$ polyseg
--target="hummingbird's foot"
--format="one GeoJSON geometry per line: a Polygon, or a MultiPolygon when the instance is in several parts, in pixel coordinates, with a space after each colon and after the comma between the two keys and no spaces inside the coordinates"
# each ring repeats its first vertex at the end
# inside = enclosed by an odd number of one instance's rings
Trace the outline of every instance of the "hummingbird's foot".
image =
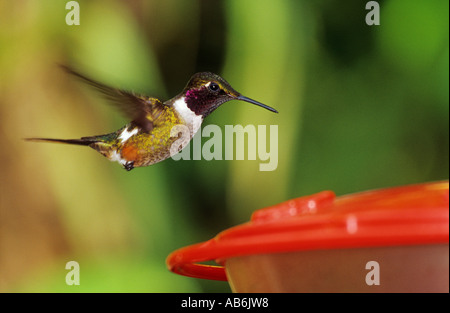
{"type": "Polygon", "coordinates": [[[131,171],[134,167],[134,161],[129,162],[125,163],[124,168],[125,169],[128,171],[131,171]]]}

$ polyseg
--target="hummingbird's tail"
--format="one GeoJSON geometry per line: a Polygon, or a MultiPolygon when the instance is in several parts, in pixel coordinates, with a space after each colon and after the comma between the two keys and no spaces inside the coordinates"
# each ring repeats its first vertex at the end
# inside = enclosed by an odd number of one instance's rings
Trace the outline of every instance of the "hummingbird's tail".
{"type": "Polygon", "coordinates": [[[80,139],[63,139],[43,138],[25,138],[26,141],[39,142],[46,142],[61,143],[77,145],[81,145],[88,146],[99,141],[97,138],[93,137],[84,137],[80,139]]]}

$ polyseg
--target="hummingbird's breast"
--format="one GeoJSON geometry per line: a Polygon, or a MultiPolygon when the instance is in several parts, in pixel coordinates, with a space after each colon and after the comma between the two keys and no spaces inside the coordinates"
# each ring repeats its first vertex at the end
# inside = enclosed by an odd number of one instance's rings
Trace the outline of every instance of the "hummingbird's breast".
{"type": "Polygon", "coordinates": [[[185,100],[185,97],[181,97],[173,102],[173,106],[179,118],[183,123],[185,125],[189,127],[192,135],[191,139],[195,134],[200,128],[203,121],[203,115],[198,115],[193,111],[189,108],[185,100]]]}

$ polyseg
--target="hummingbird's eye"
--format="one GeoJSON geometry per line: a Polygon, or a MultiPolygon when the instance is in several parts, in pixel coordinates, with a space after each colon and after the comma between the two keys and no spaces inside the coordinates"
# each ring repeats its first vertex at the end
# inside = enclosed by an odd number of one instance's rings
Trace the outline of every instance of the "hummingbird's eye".
{"type": "Polygon", "coordinates": [[[209,89],[214,92],[215,92],[219,91],[220,87],[217,83],[211,82],[209,85],[209,89]]]}

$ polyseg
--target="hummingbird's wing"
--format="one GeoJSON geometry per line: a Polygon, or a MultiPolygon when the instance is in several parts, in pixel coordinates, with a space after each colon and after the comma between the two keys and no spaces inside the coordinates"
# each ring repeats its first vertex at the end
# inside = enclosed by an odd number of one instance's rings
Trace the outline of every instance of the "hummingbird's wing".
{"type": "Polygon", "coordinates": [[[85,76],[64,65],[60,65],[64,70],[80,79],[84,82],[101,92],[106,99],[107,99],[118,108],[138,126],[147,132],[150,132],[153,128],[154,121],[159,117],[164,108],[164,104],[157,98],[151,98],[131,93],[123,90],[110,87],[85,76]]]}

